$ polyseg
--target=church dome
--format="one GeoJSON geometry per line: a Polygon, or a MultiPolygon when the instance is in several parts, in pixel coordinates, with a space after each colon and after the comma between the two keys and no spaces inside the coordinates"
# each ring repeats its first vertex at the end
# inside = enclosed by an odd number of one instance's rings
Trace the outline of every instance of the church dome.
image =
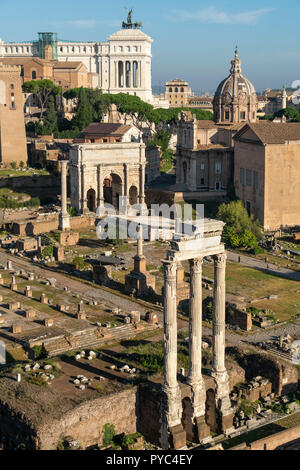
{"type": "Polygon", "coordinates": [[[255,89],[252,83],[247,78],[242,75],[241,62],[238,55],[238,50],[236,49],[234,58],[231,62],[231,66],[230,75],[220,83],[215,94],[214,101],[214,115],[216,123],[239,123],[245,121],[256,122],[257,102],[257,97],[255,89]]]}

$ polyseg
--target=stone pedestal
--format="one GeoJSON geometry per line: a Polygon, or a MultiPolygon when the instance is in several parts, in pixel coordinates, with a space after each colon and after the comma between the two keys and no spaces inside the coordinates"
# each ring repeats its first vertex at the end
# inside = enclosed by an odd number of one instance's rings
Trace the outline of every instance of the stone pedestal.
{"type": "Polygon", "coordinates": [[[147,262],[146,258],[143,254],[143,235],[141,227],[139,227],[139,232],[137,246],[137,253],[134,259],[134,268],[132,272],[125,277],[125,293],[129,295],[135,292],[139,296],[148,294],[155,291],[156,280],[154,276],[150,275],[147,271],[147,262]]]}
{"type": "Polygon", "coordinates": [[[44,304],[48,305],[49,301],[46,295],[44,294],[42,294],[40,300],[41,303],[44,304]]]}

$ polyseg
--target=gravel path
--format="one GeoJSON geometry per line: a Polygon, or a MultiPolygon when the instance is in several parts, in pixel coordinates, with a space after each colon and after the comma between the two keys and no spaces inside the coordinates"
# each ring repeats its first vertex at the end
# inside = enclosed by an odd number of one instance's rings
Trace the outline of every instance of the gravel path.
{"type": "Polygon", "coordinates": [[[268,264],[263,261],[259,260],[246,256],[237,254],[227,250],[228,261],[239,263],[240,259],[240,264],[265,272],[265,273],[274,275],[288,279],[296,281],[300,281],[300,272],[285,268],[281,267],[277,267],[276,265],[270,263],[268,264]]]}

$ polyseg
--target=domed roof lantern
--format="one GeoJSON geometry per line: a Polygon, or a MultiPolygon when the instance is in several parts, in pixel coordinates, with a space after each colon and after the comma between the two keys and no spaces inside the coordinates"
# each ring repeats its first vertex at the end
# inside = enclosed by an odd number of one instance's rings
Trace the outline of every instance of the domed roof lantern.
{"type": "Polygon", "coordinates": [[[233,74],[240,75],[242,72],[241,65],[242,63],[240,59],[239,58],[238,50],[238,46],[236,46],[235,53],[234,61],[233,59],[231,62],[231,68],[230,73],[233,74]]]}

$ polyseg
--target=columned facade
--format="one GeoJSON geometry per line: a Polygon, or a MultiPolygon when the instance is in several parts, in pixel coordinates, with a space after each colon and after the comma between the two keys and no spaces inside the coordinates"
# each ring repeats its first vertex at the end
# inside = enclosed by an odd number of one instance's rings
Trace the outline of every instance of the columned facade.
{"type": "Polygon", "coordinates": [[[206,422],[206,388],[204,379],[202,375],[202,271],[203,259],[207,256],[213,256],[215,263],[214,311],[213,336],[213,369],[212,374],[215,384],[215,396],[217,415],[217,427],[220,432],[233,427],[233,412],[229,395],[229,379],[225,365],[225,282],[226,260],[225,248],[221,243],[221,237],[224,225],[222,222],[205,219],[203,232],[191,237],[184,236],[181,240],[172,242],[172,250],[168,252],[167,259],[163,261],[165,275],[164,296],[164,355],[165,367],[164,384],[162,388],[162,402],[161,445],[164,449],[173,448],[178,449],[185,446],[187,441],[200,442],[210,436],[210,429],[206,422]],[[177,268],[181,262],[186,260],[190,261],[190,312],[189,335],[189,369],[186,382],[191,388],[191,406],[185,419],[189,419],[190,425],[185,429],[183,428],[182,413],[182,397],[177,375],[177,315],[176,278],[177,268]]]}
{"type": "Polygon", "coordinates": [[[72,205],[78,213],[96,212],[99,207],[104,207],[105,203],[114,206],[116,210],[120,210],[120,204],[124,208],[124,198],[126,198],[127,208],[133,205],[143,214],[147,213],[147,209],[145,205],[145,167],[146,163],[145,150],[145,145],[141,143],[116,143],[112,144],[91,144],[73,145],[70,152],[70,164],[71,198],[72,205]]]}
{"type": "MultiPolygon", "coordinates": [[[[99,74],[99,78],[94,86],[103,90],[103,93],[127,93],[138,96],[143,100],[150,103],[153,102],[152,91],[151,66],[152,58],[151,48],[153,41],[150,37],[139,29],[122,29],[108,37],[108,42],[85,42],[57,41],[57,37],[53,39],[53,48],[55,52],[53,59],[64,62],[68,61],[77,62],[82,62],[86,67],[88,72],[99,74]]],[[[23,58],[39,57],[40,53],[38,41],[23,43],[6,43],[2,41],[0,44],[0,57],[11,58],[23,58]]],[[[55,36],[55,32],[50,34],[55,36]]]]}

